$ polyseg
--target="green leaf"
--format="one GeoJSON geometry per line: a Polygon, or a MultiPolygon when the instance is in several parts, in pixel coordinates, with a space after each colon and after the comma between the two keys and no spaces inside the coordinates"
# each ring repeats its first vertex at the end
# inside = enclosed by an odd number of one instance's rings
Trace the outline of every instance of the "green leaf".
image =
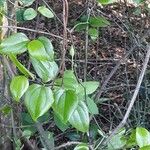
{"type": "Polygon", "coordinates": [[[137,4],[137,5],[145,1],[143,0],[133,0],[133,2],[137,4]]]}
{"type": "Polygon", "coordinates": [[[29,84],[28,79],[24,76],[17,76],[13,77],[13,78],[10,84],[10,90],[13,97],[15,101],[19,102],[20,99],[24,94],[27,90],[29,86],[29,84]]]}
{"type": "Polygon", "coordinates": [[[68,124],[64,124],[61,120],[60,118],[59,120],[59,118],[55,113],[54,117],[54,121],[56,125],[60,130],[64,132],[67,128],[68,130],[69,125],[68,124]]]}
{"type": "Polygon", "coordinates": [[[15,55],[9,55],[9,57],[13,63],[14,63],[21,73],[22,73],[26,76],[29,77],[30,76],[33,80],[35,78],[34,74],[33,74],[22,65],[17,59],[15,55]]]}
{"type": "Polygon", "coordinates": [[[131,148],[137,145],[136,138],[136,130],[135,129],[133,130],[132,131],[128,139],[126,144],[127,148],[131,148]]]}
{"type": "Polygon", "coordinates": [[[99,114],[99,111],[97,106],[93,99],[92,99],[89,97],[87,97],[87,105],[90,113],[94,115],[95,114],[99,114]]]}
{"type": "Polygon", "coordinates": [[[86,81],[88,82],[83,82],[81,86],[80,84],[77,90],[79,91],[77,92],[84,95],[85,93],[84,91],[86,90],[86,95],[92,94],[92,93],[96,91],[96,90],[99,86],[99,82],[93,81],[86,81]],[[85,87],[85,90],[84,89],[85,87]]]}
{"type": "Polygon", "coordinates": [[[38,6],[38,11],[44,16],[48,18],[53,18],[54,16],[54,14],[50,11],[52,10],[50,10],[44,6],[40,6],[39,8],[38,6]]]}
{"type": "Polygon", "coordinates": [[[55,101],[53,104],[53,109],[55,113],[59,116],[61,120],[65,123],[68,121],[75,110],[77,108],[78,102],[77,96],[74,91],[69,90],[65,91],[66,90],[59,88],[61,89],[58,89],[56,90],[54,95],[55,101]]]}
{"type": "Polygon", "coordinates": [[[99,35],[99,31],[98,30],[94,28],[90,28],[88,32],[88,33],[93,41],[95,41],[98,37],[99,35]]]}
{"type": "Polygon", "coordinates": [[[37,121],[38,118],[46,113],[49,109],[53,103],[54,101],[52,90],[48,87],[47,87],[40,85],[36,84],[32,84],[28,89],[25,95],[25,104],[31,116],[34,121],[37,121]]]}
{"type": "Polygon", "coordinates": [[[23,33],[16,33],[12,35],[2,41],[0,46],[3,47],[9,47],[19,44],[23,42],[28,42],[29,40],[27,36],[23,33]]]}
{"type": "Polygon", "coordinates": [[[12,109],[9,105],[6,104],[0,108],[0,112],[5,116],[9,115],[12,109]]]}
{"type": "Polygon", "coordinates": [[[24,20],[30,20],[34,19],[37,15],[37,13],[33,8],[29,8],[25,10],[23,14],[24,20]]]}
{"type": "Polygon", "coordinates": [[[88,145],[86,143],[82,143],[78,145],[73,149],[76,150],[89,150],[88,145]]]}
{"type": "Polygon", "coordinates": [[[18,22],[24,22],[24,19],[23,15],[25,10],[22,8],[18,9],[16,11],[16,18],[18,22]]]}
{"type": "Polygon", "coordinates": [[[78,130],[82,132],[88,132],[89,128],[89,118],[88,109],[84,102],[82,101],[80,101],[77,108],[76,109],[71,116],[69,120],[70,124],[78,130]]]}
{"type": "Polygon", "coordinates": [[[98,2],[104,5],[110,4],[116,1],[114,0],[97,0],[98,2]]]}
{"type": "Polygon", "coordinates": [[[136,139],[137,143],[140,148],[146,146],[150,145],[150,135],[149,131],[144,128],[140,127],[137,127],[136,130],[136,139]]]}
{"type": "Polygon", "coordinates": [[[38,60],[45,61],[50,60],[50,58],[46,51],[44,46],[41,41],[37,40],[34,40],[28,43],[28,50],[30,55],[38,60]]]}
{"type": "MultiPolygon", "coordinates": [[[[48,131],[44,131],[43,135],[49,140],[49,144],[51,145],[50,149],[54,150],[54,140],[53,133],[48,131]]],[[[45,144],[44,138],[41,136],[40,135],[40,139],[42,143],[42,144],[45,148],[45,150],[47,150],[47,148],[45,144]]]]}
{"type": "Polygon", "coordinates": [[[43,36],[42,36],[38,38],[39,42],[40,40],[44,46],[45,49],[50,58],[50,61],[54,61],[54,50],[52,49],[54,49],[52,44],[50,40],[47,38],[43,36]]]}
{"type": "Polygon", "coordinates": [[[31,61],[34,68],[39,77],[41,78],[43,82],[47,82],[55,78],[57,74],[59,69],[58,70],[58,66],[55,62],[45,61],[40,61],[31,57],[31,61]]]}
{"type": "Polygon", "coordinates": [[[125,146],[126,142],[125,135],[124,137],[125,131],[124,127],[123,129],[120,129],[122,130],[118,132],[120,133],[118,133],[112,137],[108,143],[108,150],[117,150],[121,149],[125,146]]]}
{"type": "Polygon", "coordinates": [[[1,44],[0,45],[0,53],[7,54],[19,54],[25,52],[27,49],[27,44],[29,41],[29,40],[25,34],[21,33],[16,33],[7,38],[3,40],[1,44]]]}
{"type": "Polygon", "coordinates": [[[106,20],[106,18],[98,16],[96,17],[90,17],[89,22],[89,24],[93,27],[106,27],[110,25],[110,22],[106,20]]]}
{"type": "Polygon", "coordinates": [[[35,0],[19,0],[20,4],[24,6],[28,6],[32,5],[35,0]]]}
{"type": "Polygon", "coordinates": [[[78,89],[78,82],[72,70],[66,70],[64,73],[63,79],[61,78],[62,79],[58,79],[55,81],[56,85],[59,85],[59,87],[62,83],[63,80],[63,85],[66,90],[72,90],[77,91],[78,89]]]}
{"type": "Polygon", "coordinates": [[[150,145],[142,147],[138,150],[150,150],[150,145]]]}

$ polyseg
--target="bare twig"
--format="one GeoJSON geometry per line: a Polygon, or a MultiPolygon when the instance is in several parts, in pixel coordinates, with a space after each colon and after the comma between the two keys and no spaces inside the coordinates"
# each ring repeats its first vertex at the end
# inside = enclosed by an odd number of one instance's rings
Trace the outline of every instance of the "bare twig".
{"type": "Polygon", "coordinates": [[[108,138],[107,137],[106,143],[116,134],[118,130],[122,128],[127,122],[127,120],[129,116],[133,106],[136,100],[136,98],[138,94],[141,84],[143,80],[146,69],[150,58],[150,45],[148,45],[147,52],[147,54],[146,54],[142,69],[138,80],[137,85],[136,87],[133,95],[128,108],[126,112],[124,117],[120,123],[111,134],[108,138]]]}
{"type": "Polygon", "coordinates": [[[63,42],[62,55],[62,59],[60,67],[60,70],[62,71],[62,75],[63,74],[65,67],[65,59],[67,48],[67,30],[68,16],[68,1],[67,0],[63,0],[63,23],[64,27],[63,34],[63,42]]]}
{"type": "Polygon", "coordinates": [[[62,39],[64,38],[58,35],[56,35],[52,33],[41,31],[27,28],[23,27],[9,26],[0,26],[0,28],[5,28],[14,29],[18,29],[32,32],[43,34],[51,36],[57,38],[62,39]]]}
{"type": "Polygon", "coordinates": [[[81,144],[81,142],[68,142],[66,143],[61,145],[57,147],[55,147],[55,150],[60,150],[66,147],[70,147],[69,146],[81,144]]]}

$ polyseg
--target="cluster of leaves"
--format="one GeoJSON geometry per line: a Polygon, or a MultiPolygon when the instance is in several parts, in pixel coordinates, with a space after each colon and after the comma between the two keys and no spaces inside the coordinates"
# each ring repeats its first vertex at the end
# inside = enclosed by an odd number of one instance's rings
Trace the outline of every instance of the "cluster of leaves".
{"type": "Polygon", "coordinates": [[[103,28],[109,26],[110,24],[110,23],[105,17],[97,16],[93,17],[89,16],[91,17],[86,16],[82,16],[78,22],[76,24],[74,28],[77,30],[75,31],[82,31],[86,29],[88,25],[88,33],[92,40],[95,41],[99,36],[99,28],[103,28]]]}
{"type": "Polygon", "coordinates": [[[27,0],[20,0],[19,3],[20,1],[21,8],[17,9],[16,12],[17,21],[19,22],[23,22],[29,20],[33,20],[38,14],[39,13],[45,17],[48,18],[53,18],[54,16],[53,12],[45,6],[39,6],[37,10],[37,11],[31,7],[28,7],[33,4],[34,0],[29,1],[27,0]]]}
{"type": "Polygon", "coordinates": [[[40,37],[34,40],[29,40],[25,34],[21,33],[16,33],[5,39],[1,42],[0,47],[0,53],[3,54],[8,55],[13,62],[23,75],[19,75],[14,77],[13,78],[10,85],[10,90],[14,100],[18,103],[24,94],[24,101],[28,111],[35,122],[42,116],[52,107],[53,110],[58,119],[64,124],[70,123],[74,127],[80,131],[84,132],[88,132],[89,128],[89,112],[93,114],[98,112],[95,112],[95,108],[93,109],[90,107],[96,107],[97,111],[98,111],[96,104],[94,102],[88,95],[92,94],[98,87],[99,83],[94,81],[82,82],[79,83],[77,79],[72,70],[66,70],[62,78],[56,78],[58,71],[58,67],[54,59],[54,52],[53,47],[51,42],[48,38],[44,37],[40,37]],[[17,59],[17,55],[21,54],[26,51],[27,51],[35,71],[42,81],[42,84],[29,83],[28,77],[36,79],[34,75],[21,64],[17,59]],[[47,84],[48,82],[53,80],[55,77],[54,84],[47,84]],[[87,107],[86,103],[88,104],[89,108],[87,107]],[[94,112],[91,111],[94,110],[94,112]]]}
{"type": "Polygon", "coordinates": [[[108,144],[108,150],[113,150],[126,149],[139,148],[139,150],[150,150],[150,132],[144,128],[142,127],[137,127],[136,129],[132,129],[131,131],[131,128],[129,133],[124,129],[123,129],[117,134],[113,136],[108,144]]]}

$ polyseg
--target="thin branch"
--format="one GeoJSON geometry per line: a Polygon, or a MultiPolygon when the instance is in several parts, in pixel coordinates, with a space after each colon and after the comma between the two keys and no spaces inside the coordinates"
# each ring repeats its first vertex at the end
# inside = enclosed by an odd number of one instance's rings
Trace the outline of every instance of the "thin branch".
{"type": "Polygon", "coordinates": [[[27,28],[23,27],[9,26],[0,26],[0,28],[5,28],[14,29],[18,29],[32,32],[43,34],[51,36],[57,38],[62,39],[64,38],[58,35],[56,35],[52,33],[41,31],[27,28]]]}
{"type": "Polygon", "coordinates": [[[68,142],[66,143],[61,145],[57,147],[55,147],[55,150],[61,150],[62,148],[69,147],[69,146],[81,144],[81,142],[68,142]]]}
{"type": "Polygon", "coordinates": [[[139,92],[141,85],[142,82],[145,74],[146,70],[150,57],[150,45],[148,45],[147,50],[147,54],[146,54],[142,69],[138,80],[137,85],[136,87],[133,95],[128,108],[126,112],[124,117],[121,122],[115,129],[107,139],[105,143],[109,142],[109,141],[118,131],[120,129],[127,123],[127,120],[129,116],[133,106],[136,100],[136,98],[139,92]]]}

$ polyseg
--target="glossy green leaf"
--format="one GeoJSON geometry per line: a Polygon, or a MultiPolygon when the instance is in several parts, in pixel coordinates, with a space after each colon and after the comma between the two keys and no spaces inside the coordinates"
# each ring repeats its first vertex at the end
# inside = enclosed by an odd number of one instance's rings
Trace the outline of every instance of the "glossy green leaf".
{"type": "Polygon", "coordinates": [[[99,111],[97,106],[93,99],[92,99],[89,97],[87,97],[87,105],[90,113],[94,115],[95,114],[99,114],[99,111]]]}
{"type": "Polygon", "coordinates": [[[140,148],[145,146],[150,145],[150,132],[144,128],[140,127],[137,127],[136,130],[136,139],[137,143],[140,148]]]}
{"type": "Polygon", "coordinates": [[[30,20],[34,19],[37,15],[37,13],[33,8],[29,8],[25,10],[23,14],[24,20],[30,20]]]}
{"type": "Polygon", "coordinates": [[[76,109],[71,116],[69,120],[70,124],[78,130],[82,132],[88,132],[89,128],[89,121],[90,123],[89,119],[89,116],[88,109],[86,105],[83,101],[80,101],[76,109]]]}
{"type": "Polygon", "coordinates": [[[15,55],[9,55],[9,57],[13,63],[14,63],[21,73],[23,73],[25,76],[30,77],[33,79],[35,78],[34,74],[33,74],[22,65],[18,60],[15,55]]]}
{"type": "Polygon", "coordinates": [[[15,45],[13,45],[9,47],[0,47],[0,53],[5,54],[20,54],[26,51],[27,49],[27,43],[29,42],[23,42],[15,45]]]}
{"type": "Polygon", "coordinates": [[[9,105],[6,104],[0,108],[0,112],[5,116],[6,116],[10,114],[12,109],[9,105]]]}
{"type": "Polygon", "coordinates": [[[50,10],[44,6],[40,6],[39,8],[38,6],[38,11],[44,16],[48,18],[53,18],[54,16],[54,14],[50,11],[52,10],[50,10]]]}
{"type": "Polygon", "coordinates": [[[137,145],[136,138],[136,130],[135,129],[133,130],[132,131],[127,141],[126,146],[128,148],[129,148],[133,147],[137,145]]]}
{"type": "Polygon", "coordinates": [[[54,61],[54,49],[52,44],[50,40],[47,38],[43,36],[42,36],[38,38],[39,42],[40,40],[44,46],[45,49],[50,58],[50,61],[54,61]]]}
{"type": "Polygon", "coordinates": [[[25,95],[25,104],[31,116],[34,121],[37,121],[38,118],[46,113],[52,105],[54,101],[52,90],[48,87],[47,87],[40,85],[36,84],[32,84],[28,89],[25,95]]]}
{"type": "Polygon", "coordinates": [[[121,149],[125,146],[126,142],[127,142],[124,134],[125,134],[125,129],[123,128],[124,129],[120,129],[122,130],[118,132],[120,133],[118,133],[112,137],[108,143],[108,150],[117,150],[121,149]]]}
{"type": "Polygon", "coordinates": [[[24,76],[17,76],[13,77],[13,78],[10,84],[10,90],[13,97],[15,101],[19,102],[20,99],[24,94],[27,90],[29,86],[29,84],[28,79],[24,76]]]}
{"type": "Polygon", "coordinates": [[[53,108],[54,112],[58,115],[63,122],[66,123],[70,118],[77,107],[78,105],[78,101],[77,96],[75,92],[70,90],[64,91],[66,90],[59,88],[61,89],[58,89],[56,90],[54,96],[55,94],[55,102],[53,104],[53,108]]]}
{"type": "Polygon", "coordinates": [[[138,150],[150,150],[150,145],[142,147],[138,150]]]}
{"type": "Polygon", "coordinates": [[[68,124],[64,124],[59,117],[55,114],[54,117],[54,121],[56,125],[60,130],[64,132],[67,128],[68,130],[69,125],[68,124]]]}
{"type": "Polygon", "coordinates": [[[106,20],[106,18],[98,16],[96,17],[90,17],[89,22],[89,24],[93,27],[106,27],[110,25],[110,22],[106,20]]]}
{"type": "Polygon", "coordinates": [[[31,57],[31,61],[34,68],[37,74],[43,81],[43,82],[47,82],[55,78],[57,74],[59,69],[58,70],[58,66],[55,62],[45,61],[40,61],[31,57]]]}
{"type": "Polygon", "coordinates": [[[89,148],[87,144],[86,143],[82,143],[78,145],[73,149],[76,150],[89,150],[89,148]]]}
{"type": "Polygon", "coordinates": [[[88,32],[88,33],[93,41],[95,41],[98,37],[99,35],[99,31],[98,30],[94,28],[90,28],[88,32]]]}
{"type": "Polygon", "coordinates": [[[99,82],[93,81],[86,81],[88,82],[83,82],[81,86],[81,84],[79,85],[78,86],[78,90],[77,88],[78,93],[84,95],[86,90],[86,95],[92,94],[92,93],[96,91],[96,90],[99,86],[99,82]]]}
{"type": "Polygon", "coordinates": [[[44,61],[49,60],[50,60],[50,58],[46,51],[44,46],[42,42],[38,40],[34,40],[28,43],[28,50],[30,55],[38,60],[44,61]]]}
{"type": "Polygon", "coordinates": [[[21,33],[17,33],[15,34],[14,34],[7,38],[2,41],[0,45],[0,53],[7,54],[19,54],[25,52],[27,49],[27,44],[29,41],[29,40],[25,34],[21,33]]]}
{"type": "Polygon", "coordinates": [[[146,0],[133,0],[134,3],[139,4],[145,1],[146,0]]]}
{"type": "Polygon", "coordinates": [[[32,5],[35,0],[19,0],[20,4],[24,6],[28,6],[32,5]]]}
{"type": "Polygon", "coordinates": [[[105,5],[110,4],[116,1],[114,0],[97,0],[99,3],[105,5]]]}
{"type": "Polygon", "coordinates": [[[63,79],[61,77],[61,79],[58,79],[55,81],[56,85],[61,85],[62,84],[62,80],[64,80],[63,81],[63,85],[66,90],[72,90],[77,91],[78,89],[77,90],[78,86],[78,82],[72,70],[66,70],[64,73],[63,79]]]}
{"type": "Polygon", "coordinates": [[[16,16],[17,22],[24,22],[24,18],[23,15],[25,10],[22,8],[20,8],[16,10],[16,16]]]}
{"type": "Polygon", "coordinates": [[[16,33],[12,35],[2,41],[0,45],[2,47],[9,47],[13,46],[17,44],[21,44],[20,43],[29,41],[28,37],[23,33],[16,33]]]}

